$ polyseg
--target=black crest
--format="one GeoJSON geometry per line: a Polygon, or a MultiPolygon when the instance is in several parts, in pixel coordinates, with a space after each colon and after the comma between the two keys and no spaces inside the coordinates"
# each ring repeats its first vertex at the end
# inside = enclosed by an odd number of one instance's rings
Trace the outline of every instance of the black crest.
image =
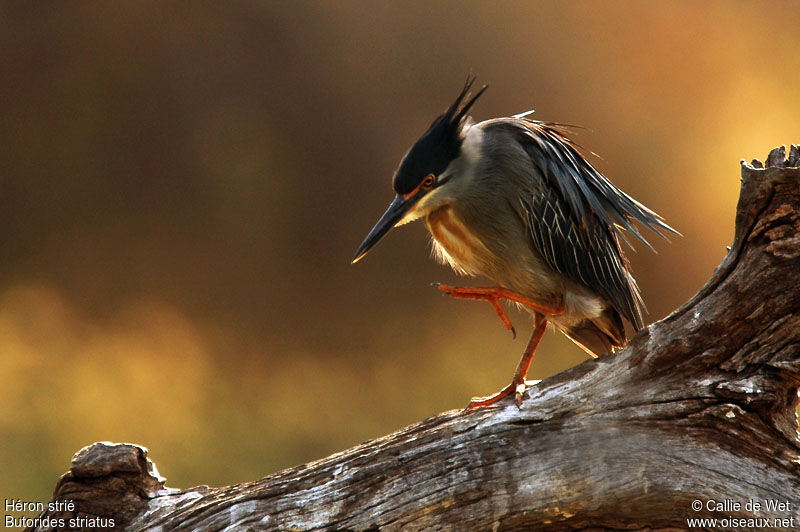
{"type": "Polygon", "coordinates": [[[431,173],[438,175],[445,170],[452,160],[458,156],[463,140],[461,130],[468,111],[480,95],[486,90],[487,86],[483,86],[474,97],[463,103],[475,81],[474,75],[467,78],[464,88],[453,103],[443,114],[436,118],[428,129],[412,147],[404,157],[394,176],[393,187],[398,194],[407,194],[413,191],[426,176],[431,173]]]}

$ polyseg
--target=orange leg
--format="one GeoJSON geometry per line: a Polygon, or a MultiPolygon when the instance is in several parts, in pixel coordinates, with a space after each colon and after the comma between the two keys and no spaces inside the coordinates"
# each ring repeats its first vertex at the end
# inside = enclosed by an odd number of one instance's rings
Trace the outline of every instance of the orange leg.
{"type": "Polygon", "coordinates": [[[523,394],[528,386],[525,380],[536,350],[545,332],[547,323],[547,319],[543,316],[537,313],[535,316],[535,327],[524,353],[518,364],[511,383],[496,394],[486,397],[477,397],[472,399],[466,408],[468,410],[493,404],[514,393],[517,405],[521,406],[523,394]]]}
{"type": "Polygon", "coordinates": [[[454,298],[474,300],[484,300],[490,303],[505,326],[516,337],[516,331],[507,314],[500,303],[501,298],[519,303],[544,314],[557,315],[564,312],[563,301],[556,304],[529,299],[513,291],[499,287],[487,288],[454,287],[438,283],[434,285],[441,291],[454,298]]]}

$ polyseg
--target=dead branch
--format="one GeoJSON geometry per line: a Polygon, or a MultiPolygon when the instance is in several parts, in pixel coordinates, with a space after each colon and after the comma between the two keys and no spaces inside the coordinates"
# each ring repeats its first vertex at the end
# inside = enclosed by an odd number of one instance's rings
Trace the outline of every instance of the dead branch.
{"type": "Polygon", "coordinates": [[[534,386],[520,409],[511,401],[473,412],[450,411],[321,460],[273,474],[255,482],[220,488],[195,488],[183,491],[167,490],[141,447],[96,444],[81,451],[55,489],[54,500],[73,499],[82,515],[113,517],[118,527],[128,530],[475,530],[686,529],[688,518],[730,519],[704,528],[727,529],[739,526],[733,519],[768,519],[773,528],[790,530],[800,526],[800,450],[796,414],[800,371],[800,154],[794,145],[787,160],[784,148],[771,151],[764,167],[757,161],[742,165],[742,182],[734,241],[725,259],[699,294],[663,320],[640,331],[622,353],[583,363],[534,386]]]}

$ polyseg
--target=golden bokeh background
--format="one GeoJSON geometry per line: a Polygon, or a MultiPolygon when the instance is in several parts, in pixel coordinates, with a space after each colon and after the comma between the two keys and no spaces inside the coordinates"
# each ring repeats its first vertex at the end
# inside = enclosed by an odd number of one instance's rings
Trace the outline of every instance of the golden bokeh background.
{"type": "MultiPolygon", "coordinates": [[[[505,386],[531,329],[527,316],[513,312],[520,338],[514,342],[486,304],[448,300],[431,287],[430,282],[470,283],[430,260],[425,228],[419,223],[395,232],[358,265],[349,265],[353,252],[393,196],[389,182],[400,157],[436,115],[450,103],[471,70],[491,86],[473,110],[478,120],[536,108],[535,118],[581,125],[575,140],[600,156],[592,161],[623,189],[667,218],[684,236],[629,254],[654,322],[668,314],[702,287],[731,243],[741,158],[763,158],[773,146],[800,141],[800,4],[793,2],[381,2],[6,2],[0,9],[0,169],[0,465],[0,495],[27,500],[47,500],[74,451],[96,440],[127,441],[147,446],[170,486],[221,485],[254,479],[376,437],[505,386]]],[[[582,352],[557,334],[548,334],[530,376],[542,378],[584,360],[582,352]]]]}

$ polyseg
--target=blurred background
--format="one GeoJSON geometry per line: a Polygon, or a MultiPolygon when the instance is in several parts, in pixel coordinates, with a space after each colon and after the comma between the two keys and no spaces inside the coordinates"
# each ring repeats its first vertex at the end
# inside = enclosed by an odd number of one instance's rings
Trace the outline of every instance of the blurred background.
{"type": "MultiPolygon", "coordinates": [[[[422,223],[394,232],[363,261],[350,266],[351,255],[392,198],[391,175],[404,152],[453,99],[471,70],[490,87],[473,110],[476,120],[536,109],[535,119],[581,125],[574,138],[616,184],[659,213],[686,236],[628,253],[654,322],[668,314],[703,286],[731,243],[741,159],[763,158],[773,146],[800,141],[800,37],[797,2],[381,2],[5,2],[0,7],[0,461],[0,495],[46,501],[76,450],[99,439],[144,444],[171,486],[221,485],[250,480],[351,446],[444,410],[464,407],[472,395],[488,395],[508,383],[531,329],[527,315],[512,313],[520,338],[513,341],[487,304],[449,300],[429,283],[486,285],[484,280],[461,279],[429,258],[428,236],[422,223]]],[[[557,334],[547,334],[530,376],[546,377],[584,360],[583,352],[557,334]]]]}

